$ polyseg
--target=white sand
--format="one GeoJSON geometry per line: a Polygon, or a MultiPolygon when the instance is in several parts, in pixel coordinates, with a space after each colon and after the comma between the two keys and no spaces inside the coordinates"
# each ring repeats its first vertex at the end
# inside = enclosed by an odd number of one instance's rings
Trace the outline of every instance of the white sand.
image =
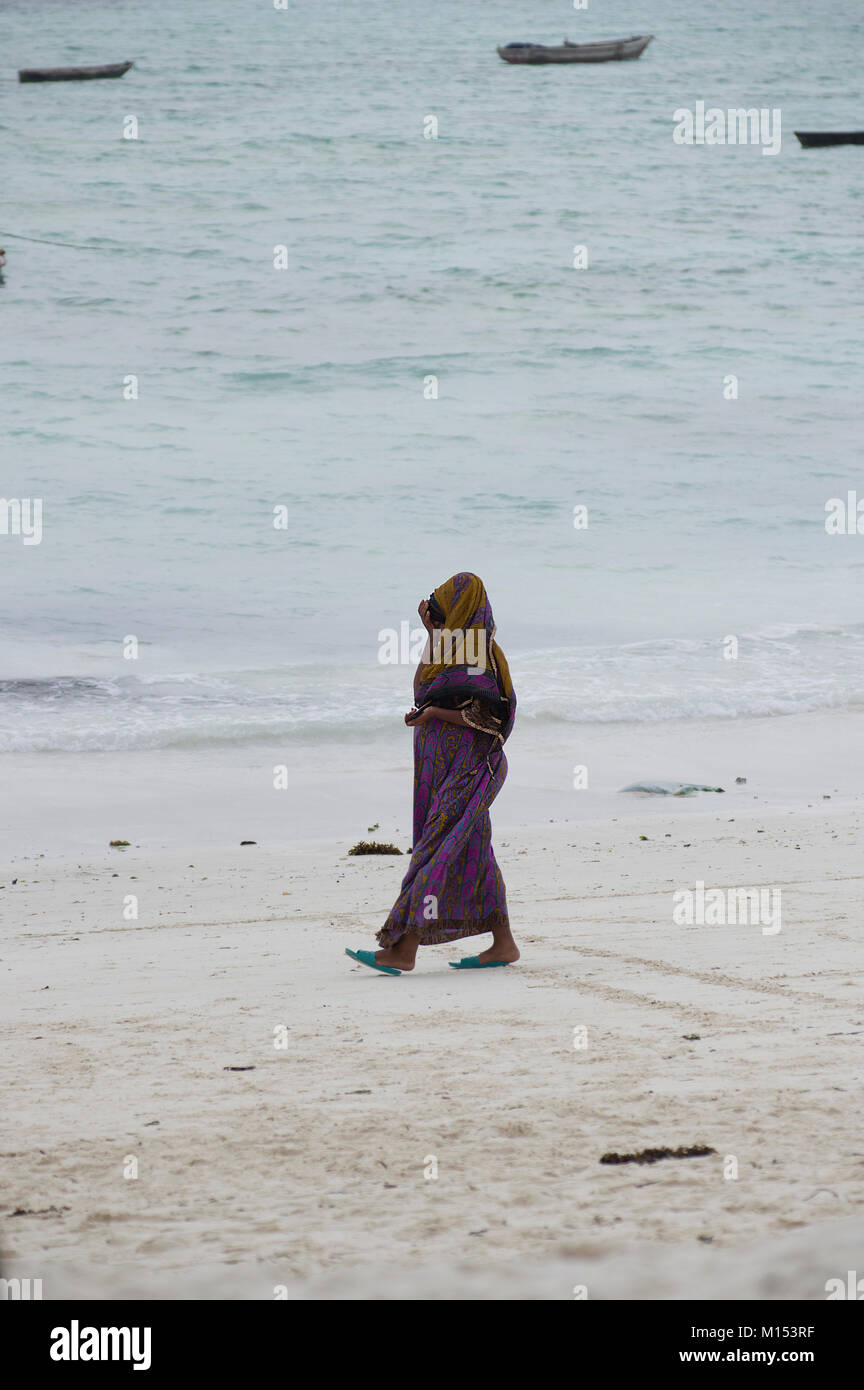
{"type": "MultiPolygon", "coordinates": [[[[5,1034],[1,1083],[12,1117],[2,1155],[3,1274],[44,1279],[44,1295],[270,1298],[277,1283],[293,1298],[571,1298],[574,1283],[588,1283],[589,1297],[824,1298],[825,1280],[864,1266],[864,1143],[859,1126],[864,1015],[859,967],[862,908],[861,811],[854,796],[834,798],[842,759],[825,778],[832,800],[760,808],[751,785],[695,802],[615,802],[617,817],[495,832],[523,961],[514,969],[456,974],[445,963],[487,941],[421,951],[416,973],[392,980],[352,964],[342,947],[370,945],[395,896],[407,858],[346,858],[349,840],[248,848],[188,829],[189,849],[141,847],[17,860],[0,871],[5,1034]],[[700,879],[712,886],[780,886],[783,930],[767,936],[756,926],[674,926],[671,894],[700,879]],[[702,1143],[717,1155],[644,1165],[601,1166],[603,1152],[702,1143]],[[138,895],[139,919],[123,920],[124,895],[138,895]],[[127,1155],[138,1159],[138,1178],[123,1178],[127,1155]],[[284,1024],[288,1047],[274,1048],[274,1029],[284,1024]],[[576,1027],[587,1028],[587,1047],[573,1048],[576,1027]],[[431,1155],[439,1176],[423,1177],[431,1155]]],[[[706,775],[689,766],[633,766],[632,775],[706,775]]],[[[91,804],[79,818],[83,844],[97,821],[91,804]]]]}

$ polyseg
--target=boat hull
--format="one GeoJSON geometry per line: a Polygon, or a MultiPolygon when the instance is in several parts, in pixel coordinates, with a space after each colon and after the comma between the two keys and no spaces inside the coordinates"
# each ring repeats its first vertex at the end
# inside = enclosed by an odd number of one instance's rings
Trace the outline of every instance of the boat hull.
{"type": "Polygon", "coordinates": [[[632,60],[639,57],[654,37],[649,35],[623,40],[581,45],[566,43],[560,46],[550,46],[535,44],[520,46],[498,47],[497,52],[504,61],[514,64],[526,64],[593,63],[632,60]]]}
{"type": "Polygon", "coordinates": [[[864,144],[864,131],[840,132],[813,132],[795,131],[796,136],[802,146],[806,148],[853,144],[864,144]]]}
{"type": "Polygon", "coordinates": [[[60,81],[90,80],[108,78],[121,78],[133,65],[132,61],[124,63],[85,67],[55,68],[19,70],[18,74],[19,82],[26,83],[60,81]]]}

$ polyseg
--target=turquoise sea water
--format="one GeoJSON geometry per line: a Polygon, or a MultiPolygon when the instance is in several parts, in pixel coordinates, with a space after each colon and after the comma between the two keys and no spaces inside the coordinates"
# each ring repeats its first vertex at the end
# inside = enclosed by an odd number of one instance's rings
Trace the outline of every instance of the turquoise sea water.
{"type": "Polygon", "coordinates": [[[19,67],[136,60],[123,81],[27,86],[1,81],[2,213],[0,497],[43,499],[42,543],[0,534],[0,748],[123,747],[379,729],[405,709],[411,671],[378,665],[379,631],[415,618],[417,601],[457,568],[485,577],[525,712],[539,719],[652,720],[702,715],[778,714],[861,702],[863,536],[826,536],[825,501],[864,484],[861,464],[864,148],[801,151],[792,130],[859,128],[864,12],[857,0],[839,0],[826,15],[800,0],[591,4],[325,0],[275,10],[270,0],[121,3],[0,3],[4,80],[19,67]],[[780,108],[783,146],[775,158],[751,146],[676,146],[673,112],[706,105],[780,108]],[[496,43],[624,36],[656,34],[638,63],[514,68],[497,59],[496,43]],[[723,660],[722,639],[739,636],[739,660],[723,660]],[[573,529],[573,506],[588,506],[588,529],[573,529]],[[123,660],[126,635],[140,641],[138,661],[123,660]],[[12,234],[79,244],[80,250],[16,239],[12,234]],[[588,268],[573,268],[574,246],[587,247],[588,268]],[[138,377],[138,399],[124,400],[124,379],[138,377]],[[738,399],[722,395],[729,374],[739,377],[738,399]]]}

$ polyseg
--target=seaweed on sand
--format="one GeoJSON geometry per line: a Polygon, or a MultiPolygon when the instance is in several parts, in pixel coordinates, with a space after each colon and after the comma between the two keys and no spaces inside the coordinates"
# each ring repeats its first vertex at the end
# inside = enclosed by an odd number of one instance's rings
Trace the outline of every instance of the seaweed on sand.
{"type": "Polygon", "coordinates": [[[395,845],[388,843],[383,843],[372,841],[359,841],[348,851],[349,855],[397,854],[398,855],[402,853],[395,845]]]}

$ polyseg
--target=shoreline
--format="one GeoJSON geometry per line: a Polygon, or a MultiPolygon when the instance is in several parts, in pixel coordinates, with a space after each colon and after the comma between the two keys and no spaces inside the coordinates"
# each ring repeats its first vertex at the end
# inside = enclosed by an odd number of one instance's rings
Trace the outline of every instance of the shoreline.
{"type": "MultiPolygon", "coordinates": [[[[8,787],[15,787],[15,822],[3,828],[7,857],[95,854],[113,839],[126,839],[158,851],[181,846],[234,846],[244,839],[287,850],[297,843],[368,838],[369,827],[377,824],[376,837],[410,846],[413,757],[410,730],[398,726],[384,739],[313,746],[288,742],[201,749],[27,754],[4,754],[2,761],[8,787]],[[285,790],[274,788],[274,769],[284,768],[285,790]]],[[[854,807],[864,800],[864,713],[845,710],[744,720],[647,725],[535,726],[523,718],[507,746],[509,777],[492,810],[494,835],[550,821],[580,823],[640,814],[652,819],[673,799],[687,817],[722,810],[723,806],[804,809],[821,804],[854,807]],[[684,799],[621,793],[620,789],[644,778],[689,780],[725,787],[723,794],[701,793],[684,799]],[[574,789],[574,768],[585,767],[589,786],[574,789]]]]}

